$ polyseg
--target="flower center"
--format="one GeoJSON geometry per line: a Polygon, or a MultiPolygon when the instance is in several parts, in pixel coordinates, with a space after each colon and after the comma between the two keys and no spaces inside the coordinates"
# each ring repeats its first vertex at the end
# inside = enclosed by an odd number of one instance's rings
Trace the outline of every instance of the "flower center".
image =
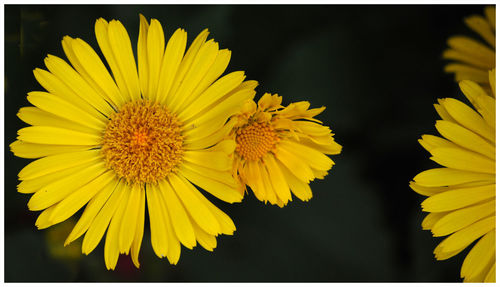
{"type": "Polygon", "coordinates": [[[276,144],[279,140],[278,136],[274,129],[268,123],[261,123],[253,122],[255,123],[248,124],[237,130],[236,141],[236,152],[246,160],[257,160],[263,157],[266,153],[275,149],[276,144]]]}
{"type": "Polygon", "coordinates": [[[102,152],[105,158],[107,166],[115,171],[119,177],[124,178],[130,183],[152,183],[165,178],[179,163],[182,157],[183,138],[181,134],[181,124],[174,114],[170,113],[166,108],[156,103],[152,103],[146,100],[141,100],[125,104],[117,113],[111,117],[103,136],[102,152]]]}

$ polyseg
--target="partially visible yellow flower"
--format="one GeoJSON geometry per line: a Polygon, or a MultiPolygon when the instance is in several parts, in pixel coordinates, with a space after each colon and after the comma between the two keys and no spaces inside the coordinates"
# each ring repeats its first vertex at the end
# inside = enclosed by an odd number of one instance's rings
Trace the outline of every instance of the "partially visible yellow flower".
{"type": "Polygon", "coordinates": [[[282,97],[265,93],[257,104],[252,100],[248,100],[243,107],[241,113],[233,117],[231,121],[234,126],[233,135],[236,141],[236,149],[234,155],[233,175],[240,183],[240,190],[243,194],[246,189],[246,185],[250,186],[257,199],[282,207],[292,200],[291,192],[303,201],[307,201],[313,196],[308,183],[316,178],[324,179],[334,163],[326,154],[339,154],[342,147],[334,141],[331,130],[314,117],[322,112],[326,107],[309,109],[310,103],[305,101],[293,103],[285,107],[281,106],[282,97]]]}
{"type": "Polygon", "coordinates": [[[432,155],[431,159],[444,167],[426,170],[416,175],[410,185],[415,192],[428,197],[422,203],[422,210],[429,213],[422,222],[423,229],[430,230],[435,237],[448,236],[433,250],[437,260],[444,260],[456,255],[478,240],[466,257],[461,268],[461,276],[465,282],[495,282],[495,250],[496,216],[495,209],[496,171],[495,120],[496,116],[495,83],[495,70],[491,70],[489,76],[493,97],[489,95],[476,83],[466,80],[459,82],[461,90],[472,104],[475,110],[458,100],[451,98],[439,99],[435,107],[442,120],[436,121],[436,127],[442,137],[423,135],[419,142],[432,155]]]}
{"type": "Polygon", "coordinates": [[[148,210],[152,248],[159,258],[167,257],[170,263],[176,264],[179,259],[182,245],[189,249],[199,245],[211,252],[217,245],[216,237],[221,234],[233,234],[235,227],[232,219],[206,199],[197,186],[223,201],[231,203],[241,201],[243,197],[231,175],[235,140],[227,138],[231,130],[225,126],[229,117],[238,112],[243,102],[255,95],[256,81],[245,81],[244,71],[233,72],[221,77],[229,64],[231,53],[227,48],[220,50],[217,41],[207,39],[209,33],[206,29],[197,36],[187,50],[187,32],[178,28],[167,42],[160,21],[152,19],[150,23],[141,15],[136,61],[127,31],[119,21],[98,19],[95,25],[95,32],[98,44],[111,70],[111,74],[93,48],[81,39],[65,36],[62,42],[63,49],[72,66],[63,59],[50,55],[44,60],[48,70],[35,69],[34,76],[47,92],[30,92],[27,99],[35,106],[21,108],[18,117],[31,126],[19,129],[17,140],[9,146],[16,156],[35,159],[19,172],[18,192],[32,195],[27,207],[33,211],[42,211],[35,224],[40,230],[67,220],[85,206],[83,213],[66,240],[65,246],[83,235],[82,252],[89,255],[104,237],[104,258],[107,269],[115,269],[120,253],[130,255],[135,266],[139,268],[139,255],[145,227],[146,205],[148,210]]]}
{"type": "Polygon", "coordinates": [[[445,71],[451,73],[455,73],[455,80],[458,82],[462,80],[470,80],[478,83],[488,90],[488,71],[495,68],[495,7],[490,6],[485,8],[485,16],[473,15],[465,18],[465,22],[468,27],[479,35],[484,41],[481,42],[466,36],[453,36],[448,39],[448,44],[450,48],[444,51],[443,57],[455,61],[445,65],[445,71]]]}

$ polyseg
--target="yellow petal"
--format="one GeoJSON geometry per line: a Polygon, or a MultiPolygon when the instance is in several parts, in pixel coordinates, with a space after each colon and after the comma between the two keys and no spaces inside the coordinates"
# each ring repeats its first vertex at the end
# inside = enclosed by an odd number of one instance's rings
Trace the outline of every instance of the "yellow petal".
{"type": "Polygon", "coordinates": [[[68,168],[58,171],[42,176],[27,180],[23,180],[18,186],[18,192],[23,193],[33,193],[38,191],[52,183],[58,181],[67,177],[75,173],[93,165],[100,160],[95,160],[89,162],[72,167],[68,168]]]}
{"type": "Polygon", "coordinates": [[[327,171],[332,167],[334,163],[329,157],[318,151],[308,147],[296,142],[288,140],[283,140],[278,144],[289,152],[294,154],[306,163],[311,167],[319,170],[323,170],[327,171]]]}
{"type": "Polygon", "coordinates": [[[421,225],[423,230],[431,230],[438,221],[449,213],[450,212],[432,212],[428,214],[427,215],[422,222],[422,224],[421,225]]]}
{"type": "Polygon", "coordinates": [[[24,180],[39,177],[45,175],[61,170],[76,166],[85,163],[96,160],[101,158],[99,150],[90,150],[84,151],[70,153],[66,153],[57,155],[49,156],[32,162],[26,166],[20,171],[18,175],[20,180],[24,180]]]}
{"type": "Polygon", "coordinates": [[[84,254],[88,254],[93,251],[100,241],[106,230],[114,213],[119,206],[126,194],[125,189],[127,188],[126,184],[122,181],[120,181],[111,195],[97,215],[93,220],[84,237],[82,244],[82,251],[84,254]]]}
{"type": "Polygon", "coordinates": [[[17,140],[12,143],[9,146],[14,155],[18,157],[33,159],[64,153],[69,153],[79,151],[83,151],[87,150],[91,148],[91,146],[80,146],[58,145],[49,145],[29,143],[17,140]]]}
{"type": "Polygon", "coordinates": [[[448,187],[427,187],[417,184],[413,181],[411,181],[409,186],[416,192],[419,194],[426,196],[430,196],[450,189],[446,188],[448,187]]]}
{"type": "Polygon", "coordinates": [[[146,196],[147,200],[151,234],[151,243],[154,251],[157,256],[161,258],[166,256],[168,247],[168,243],[167,232],[165,226],[164,216],[162,214],[162,209],[160,201],[160,192],[158,186],[154,184],[146,185],[146,196]]]}
{"type": "Polygon", "coordinates": [[[161,66],[164,54],[165,46],[165,40],[163,30],[161,25],[156,19],[152,19],[151,24],[148,30],[147,37],[147,45],[148,67],[149,68],[148,75],[148,90],[149,94],[145,96],[154,101],[157,99],[157,92],[161,66]]]}
{"type": "Polygon", "coordinates": [[[163,217],[165,225],[163,227],[165,230],[167,235],[168,245],[167,253],[166,254],[167,258],[171,264],[176,265],[180,257],[181,248],[180,243],[176,235],[172,225],[172,220],[167,210],[167,205],[160,195],[158,198],[159,199],[161,214],[163,217]]]}
{"type": "Polygon", "coordinates": [[[34,126],[45,126],[56,127],[76,131],[93,135],[101,135],[102,131],[91,128],[72,121],[69,121],[65,119],[50,113],[42,110],[36,107],[21,107],[17,115],[24,122],[34,126]]]}
{"type": "Polygon", "coordinates": [[[232,168],[232,163],[231,158],[222,152],[193,151],[186,151],[183,156],[183,159],[194,164],[222,171],[228,171],[232,168]]]}
{"type": "Polygon", "coordinates": [[[495,69],[488,71],[489,77],[489,81],[490,85],[493,95],[494,99],[496,96],[496,74],[495,69]]]}
{"type": "Polygon", "coordinates": [[[100,133],[104,130],[106,126],[106,122],[100,119],[96,118],[70,103],[60,98],[44,92],[29,92],[27,98],[30,103],[47,112],[51,113],[60,117],[80,124],[88,127],[94,129],[100,133]]]}
{"type": "Polygon", "coordinates": [[[101,190],[104,188],[110,188],[115,185],[114,178],[115,180],[115,175],[113,171],[107,171],[90,182],[69,195],[56,205],[57,206],[50,217],[50,220],[55,224],[64,221],[75,213],[81,208],[93,197],[101,190]]]}
{"type": "MultiPolygon", "coordinates": [[[[114,270],[119,256],[119,249],[120,227],[122,224],[124,215],[127,214],[128,210],[126,210],[128,200],[132,192],[130,186],[126,186],[121,192],[125,194],[118,203],[118,207],[117,208],[112,216],[106,236],[104,248],[104,257],[107,270],[114,270]]],[[[131,226],[135,228],[135,224],[131,226]]]]}
{"type": "Polygon", "coordinates": [[[197,242],[204,248],[209,251],[213,251],[213,249],[217,246],[217,242],[215,236],[209,234],[204,231],[195,223],[193,223],[194,230],[197,242]]]}
{"type": "Polygon", "coordinates": [[[271,182],[272,186],[275,191],[278,198],[285,204],[292,200],[289,186],[288,185],[282,172],[276,162],[273,156],[268,154],[263,157],[264,164],[269,173],[273,180],[271,182]]]}
{"type": "Polygon", "coordinates": [[[182,61],[184,53],[186,48],[187,42],[187,33],[181,28],[177,29],[169,40],[166,47],[160,72],[160,75],[157,94],[158,102],[165,103],[169,106],[173,100],[167,97],[172,87],[182,61]]]}
{"type": "Polygon", "coordinates": [[[190,183],[183,178],[171,173],[168,178],[170,184],[175,192],[179,198],[183,203],[186,209],[193,218],[201,228],[210,234],[215,235],[220,233],[220,228],[219,224],[214,216],[207,207],[196,195],[199,191],[190,183]]]}
{"type": "MultiPolygon", "coordinates": [[[[471,60],[466,59],[468,58],[458,59],[471,64],[478,66],[478,67],[490,69],[494,67],[495,63],[495,54],[493,50],[479,42],[470,38],[461,36],[456,36],[448,38],[448,45],[456,51],[471,59],[471,60]]],[[[446,58],[454,58],[445,55],[446,58]]]]}
{"type": "Polygon", "coordinates": [[[124,205],[126,205],[126,211],[124,214],[120,224],[118,228],[118,245],[120,253],[127,253],[129,251],[135,236],[139,210],[140,212],[140,206],[139,206],[141,194],[143,191],[143,185],[135,184],[129,187],[130,191],[130,195],[127,202],[123,202],[124,205]]]}
{"type": "MultiPolygon", "coordinates": [[[[232,203],[241,201],[242,197],[241,193],[237,189],[236,181],[230,185],[217,181],[199,172],[196,167],[192,169],[183,165],[180,169],[179,172],[191,182],[220,199],[226,202],[232,203]]],[[[229,172],[226,173],[229,175],[229,172]]]]}
{"type": "Polygon", "coordinates": [[[314,175],[310,167],[306,163],[293,153],[284,148],[279,144],[277,146],[276,158],[295,176],[302,181],[307,183],[314,179],[314,175]]]}
{"type": "Polygon", "coordinates": [[[102,140],[100,136],[66,129],[56,127],[44,126],[31,126],[33,127],[28,127],[18,130],[18,135],[17,139],[20,140],[32,143],[43,144],[68,145],[75,145],[86,146],[90,145],[95,146],[100,144],[102,140]]]}
{"type": "Polygon", "coordinates": [[[236,118],[231,118],[224,126],[212,134],[205,137],[194,137],[196,136],[187,137],[184,141],[184,143],[186,150],[195,150],[207,148],[212,146],[216,144],[222,140],[227,137],[238,121],[236,118]]]}
{"type": "Polygon", "coordinates": [[[422,207],[423,211],[430,212],[439,212],[452,210],[460,208],[474,204],[493,197],[495,196],[495,184],[489,184],[491,185],[480,186],[465,188],[459,188],[443,192],[432,196],[422,202],[422,207]]]}
{"type": "Polygon", "coordinates": [[[434,169],[427,170],[420,173],[414,177],[414,181],[420,186],[431,187],[447,186],[477,181],[484,181],[495,182],[495,175],[493,174],[478,173],[448,168],[436,168],[434,169]]]}
{"type": "Polygon", "coordinates": [[[436,249],[441,248],[441,252],[445,253],[460,250],[462,250],[478,238],[495,228],[495,216],[492,216],[479,221],[459,231],[454,233],[441,242],[436,249]]]}
{"type": "Polygon", "coordinates": [[[431,160],[432,160],[442,165],[450,168],[481,173],[495,174],[495,161],[479,154],[460,148],[435,148],[430,151],[432,155],[431,160]]]}
{"type": "Polygon", "coordinates": [[[149,98],[148,86],[149,76],[148,58],[147,49],[147,45],[148,33],[149,25],[147,19],[141,14],[139,14],[140,18],[140,22],[139,35],[137,45],[138,72],[138,75],[142,94],[145,98],[149,98]]]}
{"type": "Polygon", "coordinates": [[[93,222],[96,216],[107,201],[108,199],[117,187],[120,180],[114,179],[109,185],[105,187],[94,196],[87,205],[82,215],[65,241],[64,245],[66,246],[78,238],[85,233],[93,222]]]}
{"type": "Polygon", "coordinates": [[[95,27],[95,32],[97,41],[100,48],[107,62],[111,69],[114,78],[120,91],[120,93],[126,102],[132,99],[130,95],[125,81],[126,79],[120,70],[120,68],[117,62],[118,60],[114,54],[113,50],[110,43],[108,29],[109,23],[102,18],[96,20],[95,27]]]}
{"type": "Polygon", "coordinates": [[[116,61],[119,70],[126,84],[129,95],[132,100],[139,100],[141,96],[139,82],[136,65],[129,36],[123,25],[119,21],[113,20],[109,22],[108,29],[108,33],[109,45],[116,61]]]}
{"type": "Polygon", "coordinates": [[[490,25],[485,18],[482,17],[477,15],[473,15],[466,18],[465,17],[465,22],[468,27],[472,30],[479,34],[485,41],[493,47],[495,47],[495,35],[493,30],[492,30],[490,25]]]}
{"type": "Polygon", "coordinates": [[[470,66],[466,64],[461,64],[454,62],[445,65],[444,72],[451,73],[455,73],[455,81],[470,80],[479,83],[488,83],[488,76],[487,72],[483,69],[470,66]]]}
{"type": "Polygon", "coordinates": [[[170,185],[167,180],[163,180],[159,182],[159,190],[161,191],[162,199],[167,207],[167,210],[172,221],[173,228],[180,242],[185,246],[191,250],[196,245],[196,241],[195,232],[192,225],[188,215],[184,207],[180,201],[170,185]]]}
{"type": "Polygon", "coordinates": [[[103,97],[96,92],[72,67],[63,60],[55,56],[49,55],[45,58],[45,63],[50,72],[52,73],[73,90],[75,94],[76,94],[86,101],[96,109],[100,111],[105,115],[109,115],[114,112],[113,108],[105,101],[103,97]]]}
{"type": "Polygon", "coordinates": [[[131,257],[134,264],[138,269],[140,266],[138,258],[141,245],[143,237],[144,230],[145,214],[145,191],[146,190],[142,189],[140,194],[139,205],[139,212],[138,214],[136,230],[133,242],[131,248],[131,257]]]}
{"type": "Polygon", "coordinates": [[[470,277],[477,276],[481,272],[485,273],[489,271],[490,266],[494,263],[495,259],[495,228],[481,238],[475,245],[468,254],[464,260],[461,270],[461,277],[470,277]]]}
{"type": "Polygon", "coordinates": [[[194,102],[198,101],[203,99],[199,96],[204,93],[211,84],[220,77],[225,70],[229,62],[231,56],[231,52],[226,49],[223,50],[219,50],[217,55],[211,66],[205,74],[200,80],[197,86],[189,96],[183,103],[180,108],[181,111],[185,111],[187,106],[194,102]]]}
{"type": "Polygon", "coordinates": [[[455,148],[459,147],[455,144],[451,142],[440,137],[435,136],[431,135],[422,135],[422,138],[417,141],[429,152],[432,150],[439,147],[445,147],[455,148]]]}
{"type": "Polygon", "coordinates": [[[444,236],[450,234],[463,228],[487,216],[495,214],[495,200],[490,200],[488,202],[460,209],[449,213],[438,221],[432,228],[432,232],[434,236],[444,236]]]}
{"type": "Polygon", "coordinates": [[[455,99],[451,98],[445,98],[442,103],[443,106],[448,112],[459,124],[483,137],[491,142],[495,142],[495,132],[486,122],[481,116],[472,109],[463,103],[455,99]]]}
{"type": "Polygon", "coordinates": [[[28,208],[35,211],[47,208],[63,199],[73,192],[94,179],[106,171],[104,162],[99,162],[87,168],[61,179],[46,186],[42,189],[36,192],[30,199],[28,203],[28,208]]]}
{"type": "Polygon", "coordinates": [[[211,105],[219,100],[225,96],[234,89],[238,87],[242,83],[245,78],[245,74],[241,71],[236,71],[238,72],[233,72],[221,78],[214,83],[199,96],[196,101],[191,102],[186,106],[184,110],[179,110],[179,116],[183,117],[185,113],[189,112],[190,115],[195,115],[201,111],[206,107],[211,105]]]}
{"type": "Polygon", "coordinates": [[[496,281],[496,263],[494,263],[491,267],[485,278],[484,282],[491,283],[495,283],[496,281]]]}
{"type": "Polygon", "coordinates": [[[488,125],[494,129],[496,125],[495,126],[496,113],[495,109],[496,105],[496,101],[492,97],[488,96],[484,90],[477,84],[471,81],[463,81],[459,83],[461,89],[468,99],[474,106],[478,112],[482,115],[488,125]]]}
{"type": "Polygon", "coordinates": [[[48,91],[52,94],[65,100],[70,103],[71,103],[97,118],[104,120],[107,118],[83,98],[79,95],[77,95],[68,85],[70,84],[64,82],[50,72],[38,68],[33,71],[33,73],[38,82],[48,91]]]}
{"type": "Polygon", "coordinates": [[[76,57],[84,69],[88,74],[98,88],[105,94],[107,99],[113,103],[117,107],[121,106],[125,101],[125,99],[119,90],[115,82],[104,65],[104,64],[93,48],[84,41],[78,38],[71,41],[71,46],[76,57]]]}
{"type": "Polygon", "coordinates": [[[305,201],[309,201],[312,197],[312,192],[307,182],[303,181],[302,181],[291,173],[291,171],[282,164],[279,162],[277,162],[281,170],[282,171],[286,181],[294,195],[298,197],[300,200],[305,201]]]}

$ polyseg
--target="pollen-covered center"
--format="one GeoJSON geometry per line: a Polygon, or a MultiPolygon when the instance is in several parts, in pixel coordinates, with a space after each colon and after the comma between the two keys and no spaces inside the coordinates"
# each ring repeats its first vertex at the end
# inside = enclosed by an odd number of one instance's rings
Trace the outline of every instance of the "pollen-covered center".
{"type": "Polygon", "coordinates": [[[280,140],[274,129],[269,124],[253,122],[253,123],[248,124],[237,130],[236,139],[236,152],[246,160],[257,160],[263,157],[266,153],[275,149],[276,143],[280,140]]]}
{"type": "Polygon", "coordinates": [[[147,183],[156,182],[164,178],[177,166],[181,159],[183,151],[183,138],[181,134],[181,124],[174,114],[170,113],[166,108],[156,103],[144,100],[126,103],[118,112],[113,115],[104,132],[102,150],[108,167],[114,170],[120,178],[124,178],[130,183],[147,183]]]}

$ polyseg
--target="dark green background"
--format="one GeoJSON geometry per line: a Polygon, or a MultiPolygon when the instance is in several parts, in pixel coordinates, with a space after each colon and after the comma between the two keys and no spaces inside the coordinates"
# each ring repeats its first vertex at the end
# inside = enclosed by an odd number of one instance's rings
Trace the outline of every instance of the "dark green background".
{"type": "Polygon", "coordinates": [[[421,170],[434,166],[416,140],[424,133],[436,133],[433,126],[437,116],[432,105],[440,97],[461,97],[451,75],[444,74],[441,53],[445,49],[447,37],[459,33],[471,34],[462,22],[466,15],[483,13],[483,6],[226,6],[222,5],[202,6],[6,6],[5,13],[5,281],[317,281],[324,282],[359,281],[459,281],[459,271],[465,252],[447,261],[436,261],[431,253],[439,241],[419,226],[424,216],[419,205],[423,198],[410,190],[407,182],[421,170]],[[194,250],[183,249],[178,266],[171,266],[166,259],[160,260],[153,253],[147,226],[140,255],[141,269],[136,271],[128,257],[121,256],[115,272],[105,270],[102,242],[91,255],[68,261],[52,258],[47,251],[44,231],[37,231],[34,223],[38,214],[27,210],[28,195],[16,193],[17,172],[30,161],[13,157],[7,146],[15,140],[17,130],[25,125],[15,115],[19,108],[27,105],[26,92],[41,89],[31,73],[35,67],[44,68],[43,59],[49,53],[65,58],[60,42],[64,35],[82,38],[97,49],[93,24],[98,17],[120,20],[128,30],[135,47],[139,26],[138,13],[159,19],[169,37],[177,27],[186,28],[189,42],[206,26],[222,48],[229,48],[233,53],[228,71],[245,70],[248,78],[259,80],[258,95],[267,92],[280,93],[286,103],[308,99],[314,108],[324,105],[328,108],[318,117],[336,133],[335,139],[344,147],[341,155],[332,157],[336,163],[325,180],[317,180],[311,184],[315,196],[307,204],[296,199],[284,208],[264,205],[249,194],[241,204],[230,205],[208,197],[231,217],[237,226],[235,236],[219,236],[217,249],[212,254],[197,246],[194,250]]]}

